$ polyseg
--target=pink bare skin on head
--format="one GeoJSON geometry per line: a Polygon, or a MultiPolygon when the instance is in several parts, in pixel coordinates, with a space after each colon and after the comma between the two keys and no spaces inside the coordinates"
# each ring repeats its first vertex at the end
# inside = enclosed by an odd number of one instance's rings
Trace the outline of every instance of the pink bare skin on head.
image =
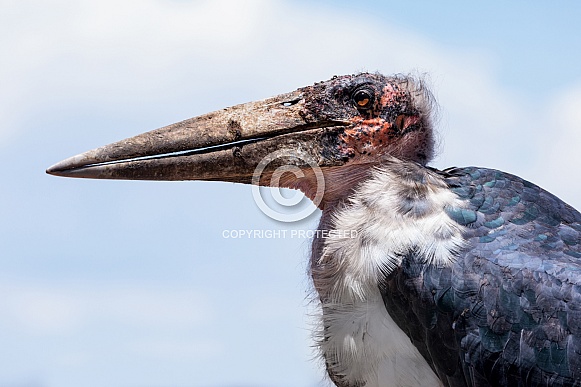
{"type": "MultiPolygon", "coordinates": [[[[433,145],[431,125],[426,109],[414,100],[417,89],[407,81],[403,82],[398,78],[380,88],[374,87],[372,83],[364,83],[350,93],[353,99],[354,113],[348,120],[352,123],[337,134],[332,153],[338,158],[344,160],[344,164],[337,167],[331,166],[322,169],[325,180],[325,195],[319,206],[322,209],[344,197],[372,172],[372,168],[393,157],[425,164],[432,157],[433,145]]],[[[290,174],[283,175],[280,181],[281,186],[301,190],[308,198],[313,199],[318,184],[315,174],[305,169],[304,177],[299,178],[290,174]]]]}

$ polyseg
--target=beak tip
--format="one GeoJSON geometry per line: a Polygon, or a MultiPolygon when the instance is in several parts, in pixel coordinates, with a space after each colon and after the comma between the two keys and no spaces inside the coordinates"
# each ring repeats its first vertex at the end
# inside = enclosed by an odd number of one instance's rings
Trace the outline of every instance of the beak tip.
{"type": "Polygon", "coordinates": [[[61,166],[61,163],[58,163],[46,169],[46,173],[53,176],[72,178],[70,177],[91,178],[95,178],[93,169],[89,168],[73,168],[65,167],[61,166]]]}
{"type": "Polygon", "coordinates": [[[59,167],[59,164],[57,163],[47,168],[45,172],[50,175],[59,176],[60,176],[62,171],[59,167]]]}
{"type": "Polygon", "coordinates": [[[57,176],[66,176],[67,174],[66,172],[71,169],[68,167],[68,163],[65,163],[66,160],[55,164],[46,169],[46,173],[50,175],[57,176]]]}
{"type": "Polygon", "coordinates": [[[61,161],[53,165],[46,169],[46,173],[51,175],[58,176],[68,177],[71,171],[77,168],[85,166],[88,162],[86,157],[82,154],[80,155],[74,156],[61,161]]]}

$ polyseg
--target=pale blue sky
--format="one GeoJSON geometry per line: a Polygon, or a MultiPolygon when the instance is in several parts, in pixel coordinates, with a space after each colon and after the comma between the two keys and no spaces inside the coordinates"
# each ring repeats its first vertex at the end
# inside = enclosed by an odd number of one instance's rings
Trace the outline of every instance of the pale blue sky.
{"type": "Polygon", "coordinates": [[[526,177],[580,208],[579,150],[581,143],[581,6],[575,2],[488,2],[478,6],[464,2],[320,1],[165,1],[161,0],[99,1],[19,0],[0,3],[0,158],[3,178],[0,199],[0,386],[199,386],[222,387],[263,386],[317,386],[324,374],[314,355],[310,333],[314,308],[308,301],[310,285],[306,275],[309,241],[301,238],[254,239],[223,239],[223,230],[308,230],[316,227],[317,215],[292,225],[271,221],[255,206],[249,187],[223,183],[164,183],[74,180],[46,176],[43,169],[65,157],[145,131],[213,110],[285,92],[339,74],[368,70],[385,72],[427,72],[441,106],[439,125],[441,145],[436,167],[477,165],[497,168],[526,177]]]}

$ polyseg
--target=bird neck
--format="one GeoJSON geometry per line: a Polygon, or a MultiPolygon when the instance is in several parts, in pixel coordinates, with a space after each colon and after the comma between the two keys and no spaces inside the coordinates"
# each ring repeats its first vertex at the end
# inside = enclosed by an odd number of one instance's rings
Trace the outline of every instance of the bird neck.
{"type": "Polygon", "coordinates": [[[389,385],[406,386],[441,385],[421,353],[411,344],[410,339],[395,322],[385,307],[380,286],[403,261],[404,257],[414,254],[427,265],[450,265],[453,261],[453,254],[463,242],[461,227],[446,215],[445,208],[460,205],[455,194],[451,192],[440,176],[421,165],[399,160],[391,161],[371,169],[368,177],[353,186],[349,195],[341,198],[324,208],[319,229],[329,231],[314,240],[311,261],[311,274],[321,308],[321,330],[319,334],[319,347],[331,378],[343,386],[363,385],[372,387],[389,385]]]}
{"type": "Polygon", "coordinates": [[[326,236],[314,240],[311,261],[311,272],[315,287],[322,299],[342,300],[346,297],[364,300],[369,289],[375,289],[378,283],[400,265],[403,258],[412,252],[428,264],[450,264],[454,259],[454,255],[463,244],[462,227],[448,216],[446,208],[461,208],[464,204],[449,188],[440,175],[422,165],[392,158],[379,166],[367,169],[367,178],[354,183],[355,179],[349,180],[348,174],[343,175],[351,186],[349,195],[335,197],[335,201],[329,201],[324,208],[319,228],[331,232],[326,236]]]}

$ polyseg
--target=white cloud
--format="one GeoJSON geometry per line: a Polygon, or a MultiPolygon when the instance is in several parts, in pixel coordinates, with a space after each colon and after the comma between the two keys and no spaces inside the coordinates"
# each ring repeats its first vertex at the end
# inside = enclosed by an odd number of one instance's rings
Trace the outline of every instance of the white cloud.
{"type": "Polygon", "coordinates": [[[4,282],[0,289],[3,296],[0,300],[0,309],[4,311],[0,319],[0,324],[33,335],[68,335],[75,334],[80,330],[88,330],[92,324],[115,324],[119,326],[152,327],[159,329],[170,329],[174,327],[194,327],[206,324],[214,318],[213,308],[203,295],[196,294],[193,290],[172,289],[167,286],[159,287],[145,287],[141,284],[125,284],[121,285],[97,284],[18,284],[4,282]]]}
{"type": "Polygon", "coordinates": [[[581,84],[575,84],[553,97],[544,117],[542,134],[543,142],[539,148],[540,157],[533,167],[538,173],[539,178],[536,183],[550,190],[558,187],[561,198],[576,208],[581,208],[581,182],[579,168],[581,161],[581,84]]]}
{"type": "Polygon", "coordinates": [[[3,284],[2,289],[3,296],[0,302],[0,308],[4,311],[0,320],[5,326],[10,326],[34,335],[39,334],[62,334],[78,328],[83,316],[83,304],[82,299],[67,292],[55,291],[55,288],[44,289],[33,286],[29,287],[21,286],[7,286],[3,284]]]}
{"type": "Polygon", "coordinates": [[[174,359],[185,359],[191,361],[198,358],[207,358],[216,357],[224,354],[227,349],[226,345],[218,339],[210,338],[205,338],[195,342],[182,338],[171,339],[169,338],[163,338],[153,339],[145,336],[143,339],[132,343],[128,346],[128,350],[141,356],[151,357],[160,360],[164,360],[169,358],[174,359]]]}

